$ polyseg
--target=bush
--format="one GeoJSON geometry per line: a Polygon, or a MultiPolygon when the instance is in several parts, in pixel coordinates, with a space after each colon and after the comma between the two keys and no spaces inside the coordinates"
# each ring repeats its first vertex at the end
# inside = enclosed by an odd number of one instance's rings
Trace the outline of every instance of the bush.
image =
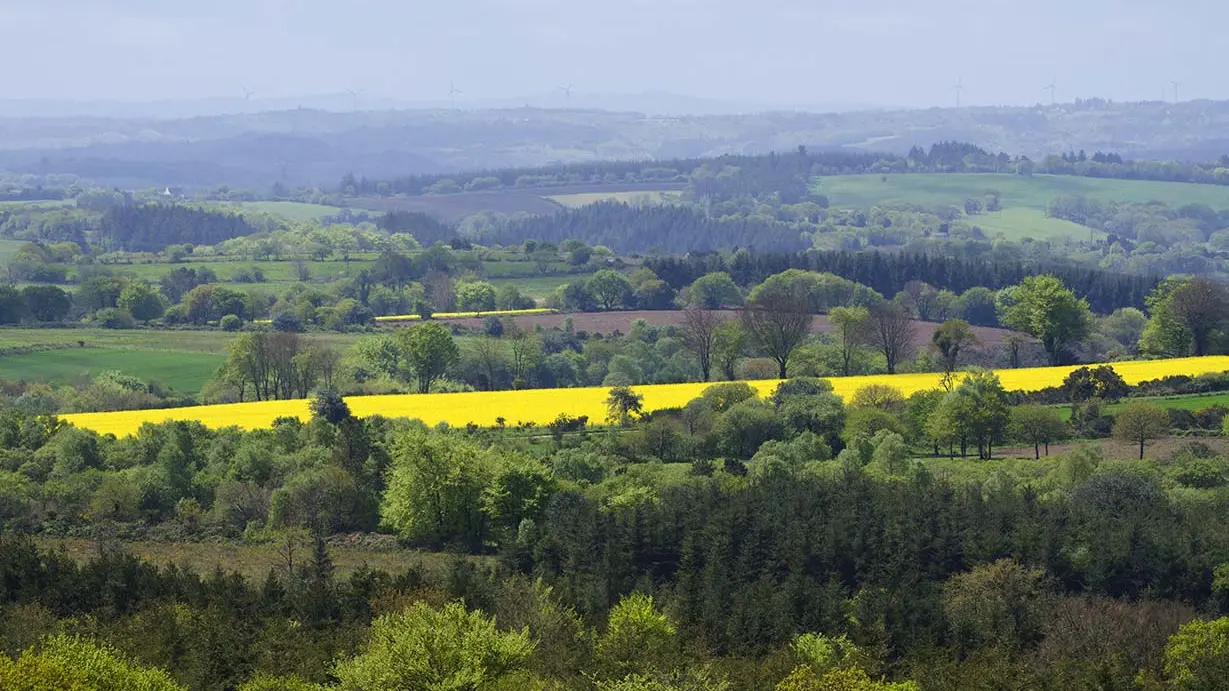
{"type": "Polygon", "coordinates": [[[303,328],[302,320],[296,315],[290,312],[284,312],[275,316],[272,320],[272,325],[275,330],[281,332],[301,332],[303,328]]]}
{"type": "Polygon", "coordinates": [[[131,329],[135,327],[135,321],[131,314],[126,311],[115,308],[106,308],[95,312],[93,320],[99,327],[110,329],[131,329]]]}
{"type": "Polygon", "coordinates": [[[504,326],[501,320],[495,316],[488,316],[484,322],[484,330],[488,336],[498,338],[502,336],[504,331],[504,326]]]}
{"type": "Polygon", "coordinates": [[[242,319],[233,314],[223,315],[220,321],[220,326],[224,331],[231,332],[238,331],[242,326],[242,319]]]}

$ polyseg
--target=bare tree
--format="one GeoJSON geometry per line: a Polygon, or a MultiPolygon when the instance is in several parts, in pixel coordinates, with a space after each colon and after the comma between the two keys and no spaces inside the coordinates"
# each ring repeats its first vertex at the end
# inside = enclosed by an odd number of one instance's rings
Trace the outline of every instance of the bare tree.
{"type": "Polygon", "coordinates": [[[909,355],[915,336],[915,326],[908,309],[896,300],[889,302],[882,302],[870,308],[869,344],[884,355],[889,374],[895,374],[898,363],[909,355]]]}
{"type": "Polygon", "coordinates": [[[684,310],[683,315],[682,333],[684,346],[696,357],[699,364],[704,382],[709,382],[719,333],[718,328],[724,320],[716,311],[698,308],[684,310]]]}
{"type": "Polygon", "coordinates": [[[777,364],[780,378],[786,378],[788,362],[794,351],[809,334],[814,315],[811,311],[811,302],[808,293],[794,285],[781,284],[755,293],[740,313],[742,323],[758,347],[777,364]]]}

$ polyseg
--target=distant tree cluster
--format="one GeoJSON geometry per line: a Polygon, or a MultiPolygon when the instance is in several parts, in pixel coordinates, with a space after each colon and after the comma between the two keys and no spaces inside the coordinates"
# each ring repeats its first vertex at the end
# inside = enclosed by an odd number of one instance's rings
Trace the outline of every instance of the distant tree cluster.
{"type": "Polygon", "coordinates": [[[196,245],[214,245],[229,239],[253,234],[258,231],[242,215],[209,211],[180,205],[155,203],[129,206],[111,207],[104,212],[98,226],[100,244],[109,249],[131,251],[159,251],[169,245],[185,243],[196,245]]]}

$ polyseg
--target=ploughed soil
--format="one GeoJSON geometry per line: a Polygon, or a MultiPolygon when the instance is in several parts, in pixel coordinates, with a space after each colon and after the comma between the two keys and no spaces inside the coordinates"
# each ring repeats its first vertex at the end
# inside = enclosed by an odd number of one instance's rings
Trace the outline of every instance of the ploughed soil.
{"type": "MultiPolygon", "coordinates": [[[[566,319],[571,318],[574,330],[609,334],[615,331],[627,334],[636,320],[641,319],[654,326],[678,325],[683,321],[682,311],[613,311],[615,312],[549,314],[518,316],[513,319],[522,329],[531,330],[539,325],[547,329],[563,326],[566,319]]],[[[981,342],[983,348],[992,348],[1001,344],[1006,336],[1013,333],[1009,330],[987,327],[972,327],[981,342]]],[[[916,345],[929,344],[938,323],[915,321],[916,345]]],[[[816,315],[812,324],[812,333],[831,333],[834,329],[826,315],[816,315]]],[[[448,322],[472,328],[481,328],[486,318],[449,319],[448,322]]],[[[735,311],[721,311],[728,318],[737,318],[735,311]]]]}

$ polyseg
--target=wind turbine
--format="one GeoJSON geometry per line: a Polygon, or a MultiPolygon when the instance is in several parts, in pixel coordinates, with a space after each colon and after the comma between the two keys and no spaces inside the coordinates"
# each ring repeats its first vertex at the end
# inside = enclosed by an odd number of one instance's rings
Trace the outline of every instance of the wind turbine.
{"type": "Polygon", "coordinates": [[[1056,77],[1047,85],[1042,87],[1043,90],[1047,90],[1050,92],[1051,106],[1055,105],[1056,101],[1056,77]]]}
{"type": "Polygon", "coordinates": [[[451,109],[456,111],[456,95],[463,93],[462,91],[456,88],[455,83],[450,81],[450,87],[449,92],[451,109]]]}
{"type": "Polygon", "coordinates": [[[956,96],[956,107],[959,108],[961,107],[961,95],[965,92],[965,88],[963,85],[963,78],[961,75],[958,79],[957,84],[952,87],[955,92],[956,96]]]}
{"type": "Polygon", "coordinates": [[[557,90],[562,91],[565,97],[565,103],[570,110],[570,101],[572,93],[572,86],[570,85],[557,87],[557,90]]]}
{"type": "Polygon", "coordinates": [[[1182,85],[1182,83],[1178,81],[1171,80],[1170,83],[1172,85],[1174,94],[1174,102],[1175,104],[1179,102],[1179,89],[1182,85]]]}
{"type": "Polygon", "coordinates": [[[256,95],[256,92],[250,90],[244,86],[240,84],[240,88],[244,93],[244,101],[250,101],[253,96],[256,95]]]}
{"type": "Polygon", "coordinates": [[[364,91],[360,89],[346,89],[346,92],[351,96],[352,102],[352,111],[357,113],[358,107],[358,103],[359,97],[364,91]]]}

